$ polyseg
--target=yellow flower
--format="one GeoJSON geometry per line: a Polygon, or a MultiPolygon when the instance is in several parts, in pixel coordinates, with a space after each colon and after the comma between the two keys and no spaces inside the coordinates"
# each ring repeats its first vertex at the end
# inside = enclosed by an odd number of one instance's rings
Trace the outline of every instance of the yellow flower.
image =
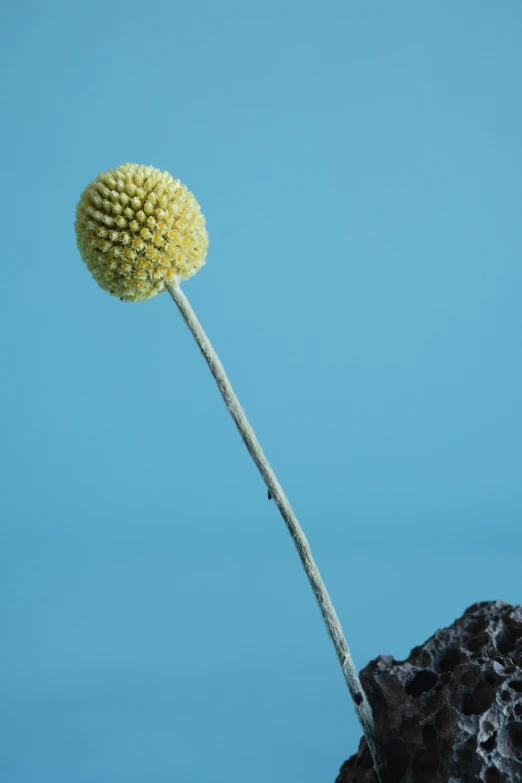
{"type": "Polygon", "coordinates": [[[77,205],[75,226],[78,248],[85,263],[99,285],[110,293],[126,301],[144,301],[163,291],[166,283],[171,283],[175,279],[189,279],[205,262],[209,240],[198,202],[187,188],[169,174],[149,166],[128,163],[98,175],[84,190],[77,205]],[[125,263],[118,262],[123,255],[125,263]]]}

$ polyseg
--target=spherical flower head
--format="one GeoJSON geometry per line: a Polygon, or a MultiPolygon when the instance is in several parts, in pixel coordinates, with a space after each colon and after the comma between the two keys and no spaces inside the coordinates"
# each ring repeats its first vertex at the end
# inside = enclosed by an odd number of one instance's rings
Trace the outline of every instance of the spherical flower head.
{"type": "Polygon", "coordinates": [[[163,291],[166,284],[190,278],[205,262],[208,245],[208,236],[198,202],[187,188],[169,174],[149,166],[128,163],[98,175],[84,190],[77,205],[75,226],[78,248],[83,259],[95,279],[103,289],[125,301],[144,301],[163,291]]]}

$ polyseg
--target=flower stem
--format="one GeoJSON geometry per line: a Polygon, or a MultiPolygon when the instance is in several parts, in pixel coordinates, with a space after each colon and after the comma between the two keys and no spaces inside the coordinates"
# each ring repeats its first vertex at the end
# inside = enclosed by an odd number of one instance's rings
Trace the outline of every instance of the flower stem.
{"type": "Polygon", "coordinates": [[[329,635],[332,641],[369,748],[380,783],[388,783],[387,764],[382,748],[376,737],[375,728],[371,708],[360,681],[339,621],[310,549],[308,542],[290,505],[271,467],[262,450],[230,383],[222,364],[197,318],[188,300],[177,283],[166,287],[178,307],[187,325],[195,338],[202,353],[216,381],[228,409],[246,446],[283,518],[293,540],[319,606],[329,635]]]}

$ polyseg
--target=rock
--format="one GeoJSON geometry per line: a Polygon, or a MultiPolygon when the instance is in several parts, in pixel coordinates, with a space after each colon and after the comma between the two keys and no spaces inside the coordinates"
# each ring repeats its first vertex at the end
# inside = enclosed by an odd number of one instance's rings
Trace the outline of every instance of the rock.
{"type": "MultiPolygon", "coordinates": [[[[397,662],[392,656],[378,656],[359,675],[373,710],[377,733],[383,743],[394,783],[522,783],[522,607],[495,601],[475,603],[450,627],[438,631],[422,645],[414,648],[406,660],[397,662]]],[[[366,741],[362,737],[358,753],[343,764],[336,783],[377,783],[366,741]]]]}

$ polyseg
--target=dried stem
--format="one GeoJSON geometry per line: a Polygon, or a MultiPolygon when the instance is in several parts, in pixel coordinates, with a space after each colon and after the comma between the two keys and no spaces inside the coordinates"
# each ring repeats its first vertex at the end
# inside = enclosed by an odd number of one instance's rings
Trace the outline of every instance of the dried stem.
{"type": "Polygon", "coordinates": [[[310,549],[308,542],[290,505],[274,473],[261,448],[229,381],[222,364],[211,344],[186,297],[176,283],[167,288],[199,346],[217,383],[227,407],[249,452],[264,480],[270,495],[278,507],[293,540],[319,606],[329,635],[332,641],[368,745],[380,783],[387,783],[388,777],[386,760],[381,746],[376,737],[372,711],[359,678],[339,621],[310,549]]]}

